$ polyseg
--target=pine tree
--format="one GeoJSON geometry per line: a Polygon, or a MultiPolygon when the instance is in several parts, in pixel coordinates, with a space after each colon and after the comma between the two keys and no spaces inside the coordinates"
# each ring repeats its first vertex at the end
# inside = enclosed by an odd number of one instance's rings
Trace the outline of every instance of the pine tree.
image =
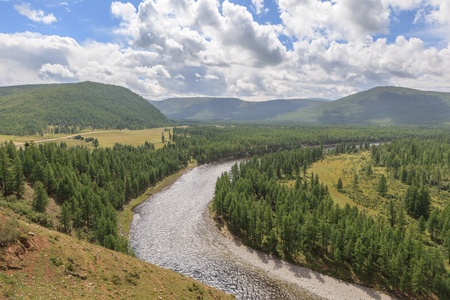
{"type": "Polygon", "coordinates": [[[371,176],[373,173],[372,165],[369,163],[366,169],[366,176],[371,176]]]}
{"type": "Polygon", "coordinates": [[[394,204],[392,200],[392,198],[389,203],[388,214],[388,219],[392,228],[394,228],[395,225],[397,220],[396,219],[396,212],[394,204]]]}
{"type": "Polygon", "coordinates": [[[45,210],[49,202],[48,198],[47,193],[44,188],[44,186],[40,181],[36,181],[38,182],[35,182],[34,191],[34,197],[32,202],[32,206],[35,211],[40,212],[45,212],[45,210]]]}
{"type": "Polygon", "coordinates": [[[387,187],[386,177],[382,174],[379,179],[377,186],[377,192],[378,192],[380,196],[384,197],[387,192],[388,188],[387,187]]]}
{"type": "Polygon", "coordinates": [[[337,184],[337,190],[340,192],[344,191],[343,190],[343,184],[341,178],[339,178],[337,184]]]}
{"type": "Polygon", "coordinates": [[[408,213],[414,217],[416,217],[415,214],[415,205],[417,198],[418,189],[415,185],[411,185],[407,190],[405,196],[405,207],[408,213]]]}
{"type": "Polygon", "coordinates": [[[68,174],[66,173],[63,179],[59,181],[56,191],[57,198],[59,202],[59,203],[63,203],[68,200],[70,200],[70,198],[74,196],[75,190],[73,183],[68,174]]]}
{"type": "Polygon", "coordinates": [[[8,155],[4,149],[0,147],[0,186],[3,192],[3,196],[7,196],[11,194],[13,190],[13,174],[11,168],[11,163],[8,155]]]}
{"type": "Polygon", "coordinates": [[[449,263],[450,265],[450,228],[446,233],[444,239],[445,237],[444,241],[444,245],[447,252],[449,263]]]}
{"type": "Polygon", "coordinates": [[[430,209],[431,199],[429,195],[428,188],[425,186],[421,186],[418,192],[416,201],[415,202],[414,212],[416,217],[424,216],[426,220],[427,219],[428,219],[430,213],[430,209]]]}
{"type": "Polygon", "coordinates": [[[353,187],[356,189],[358,185],[358,177],[357,173],[354,173],[353,181],[352,184],[353,182],[353,187]]]}
{"type": "Polygon", "coordinates": [[[439,210],[437,209],[435,209],[431,214],[428,220],[427,225],[427,229],[431,236],[432,241],[433,240],[437,237],[433,234],[438,231],[437,230],[439,225],[438,215],[439,217],[439,210]]]}
{"type": "Polygon", "coordinates": [[[13,171],[14,175],[13,184],[13,188],[15,192],[18,199],[20,199],[23,194],[25,190],[25,177],[23,173],[22,166],[19,158],[17,156],[14,161],[14,166],[13,171]]]}
{"type": "Polygon", "coordinates": [[[424,217],[425,216],[421,216],[418,221],[419,221],[418,226],[421,233],[423,233],[425,231],[426,225],[426,221],[424,217]]]}

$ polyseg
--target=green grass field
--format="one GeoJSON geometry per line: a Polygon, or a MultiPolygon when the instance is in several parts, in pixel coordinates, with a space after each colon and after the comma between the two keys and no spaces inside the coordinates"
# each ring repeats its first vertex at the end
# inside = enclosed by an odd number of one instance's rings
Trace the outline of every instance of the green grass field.
{"type": "Polygon", "coordinates": [[[115,143],[119,143],[125,145],[137,146],[142,145],[147,141],[153,143],[157,149],[162,147],[167,143],[169,135],[168,130],[173,131],[173,127],[163,127],[161,128],[157,128],[141,130],[123,130],[119,131],[115,130],[107,131],[97,131],[95,132],[87,131],[73,135],[74,134],[45,134],[41,136],[36,135],[28,136],[0,135],[0,142],[7,141],[13,141],[18,147],[22,146],[25,142],[34,142],[38,143],[45,142],[54,142],[59,143],[63,141],[70,147],[75,146],[85,146],[92,149],[94,148],[92,142],[87,143],[85,140],[74,139],[73,136],[80,135],[85,139],[90,137],[98,139],[100,147],[106,148],[109,147],[113,147],[115,143]],[[163,145],[161,137],[163,132],[165,136],[165,142],[163,145]]]}
{"type": "MultiPolygon", "coordinates": [[[[336,156],[330,156],[320,161],[313,164],[309,171],[318,175],[321,182],[328,186],[331,195],[336,202],[343,206],[348,203],[350,205],[357,205],[360,210],[364,211],[370,215],[375,215],[384,214],[391,198],[398,209],[402,209],[403,205],[403,198],[408,186],[392,176],[384,167],[373,167],[373,174],[368,176],[365,171],[370,161],[370,153],[366,151],[355,154],[347,154],[336,156]],[[388,192],[385,197],[381,197],[376,190],[377,182],[382,173],[387,179],[388,192]],[[343,189],[341,193],[337,189],[337,182],[340,177],[343,183],[343,189]],[[353,184],[354,174],[357,174],[358,180],[357,186],[353,184]]],[[[445,192],[439,192],[437,187],[430,187],[430,194],[433,207],[443,208],[450,199],[449,193],[445,192]]]]}
{"type": "MultiPolygon", "coordinates": [[[[86,139],[90,137],[98,139],[100,147],[104,147],[105,148],[114,146],[114,144],[119,143],[125,145],[137,146],[142,145],[147,141],[153,143],[157,149],[163,147],[167,143],[168,137],[168,132],[163,129],[170,129],[172,133],[173,127],[166,127],[164,128],[159,128],[140,130],[107,131],[94,133],[87,133],[82,136],[86,139]],[[163,144],[161,137],[164,131],[165,139],[165,144],[163,144]]],[[[68,146],[86,146],[89,148],[93,148],[92,142],[88,143],[84,141],[78,140],[72,138],[70,139],[64,140],[68,146]]]]}

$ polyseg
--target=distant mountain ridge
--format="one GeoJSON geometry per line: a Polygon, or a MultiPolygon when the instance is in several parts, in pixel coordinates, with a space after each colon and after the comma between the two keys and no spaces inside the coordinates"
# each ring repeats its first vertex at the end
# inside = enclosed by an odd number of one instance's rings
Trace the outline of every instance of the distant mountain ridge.
{"type": "Polygon", "coordinates": [[[139,129],[163,126],[170,124],[169,119],[142,97],[125,88],[117,86],[91,82],[80,82],[82,83],[62,84],[28,85],[22,86],[0,87],[0,134],[8,134],[23,135],[39,133],[46,130],[48,126],[70,127],[108,129],[139,129]]]}
{"type": "Polygon", "coordinates": [[[250,102],[235,98],[194,97],[189,98],[172,98],[161,101],[149,101],[164,114],[171,119],[186,120],[215,121],[261,121],[294,111],[302,108],[314,106],[327,102],[323,100],[300,99],[274,100],[261,102],[250,102]]]}
{"type": "Polygon", "coordinates": [[[426,91],[397,87],[377,87],[367,91],[361,92],[315,107],[310,107],[276,117],[270,120],[275,121],[307,122],[335,124],[389,124],[450,125],[450,93],[426,91]]]}
{"type": "Polygon", "coordinates": [[[450,93],[426,91],[397,87],[377,87],[367,91],[361,92],[333,101],[305,99],[276,100],[261,102],[249,102],[234,98],[219,98],[205,97],[183,98],[173,98],[162,101],[149,101],[169,118],[181,120],[216,121],[249,121],[272,122],[311,123],[340,124],[407,124],[430,125],[450,125],[450,93]]]}

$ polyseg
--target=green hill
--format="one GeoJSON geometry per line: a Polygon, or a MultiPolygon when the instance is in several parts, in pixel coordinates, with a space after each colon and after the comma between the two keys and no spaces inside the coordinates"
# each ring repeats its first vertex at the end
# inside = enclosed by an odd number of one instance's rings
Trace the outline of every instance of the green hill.
{"type": "Polygon", "coordinates": [[[49,126],[54,126],[63,131],[67,131],[73,128],[118,129],[140,129],[164,126],[170,123],[167,118],[140,96],[123,87],[90,82],[69,84],[31,85],[22,86],[0,87],[0,134],[6,134],[23,135],[39,133],[47,130],[49,126]]]}
{"type": "Polygon", "coordinates": [[[173,98],[162,101],[149,101],[169,118],[183,120],[218,121],[264,121],[269,118],[273,118],[280,115],[306,107],[314,106],[326,102],[322,100],[299,99],[277,100],[258,102],[249,102],[234,98],[193,97],[195,98],[173,98]]]}
{"type": "Polygon", "coordinates": [[[271,121],[309,122],[332,123],[387,124],[450,124],[450,93],[434,92],[422,91],[411,89],[395,87],[378,87],[370,90],[354,94],[335,101],[326,103],[312,107],[303,108],[297,111],[278,116],[271,121]]]}

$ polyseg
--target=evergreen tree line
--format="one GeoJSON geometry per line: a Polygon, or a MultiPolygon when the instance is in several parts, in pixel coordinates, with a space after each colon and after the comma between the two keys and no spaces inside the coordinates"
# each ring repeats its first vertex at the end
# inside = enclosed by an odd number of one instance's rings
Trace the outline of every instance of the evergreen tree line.
{"type": "Polygon", "coordinates": [[[442,190],[450,190],[450,137],[448,135],[435,139],[430,139],[419,137],[394,140],[388,144],[372,147],[372,156],[375,165],[387,167],[388,171],[392,173],[394,177],[409,185],[427,185],[436,186],[442,190]]]}
{"type": "Polygon", "coordinates": [[[197,125],[182,128],[177,126],[173,131],[173,141],[183,148],[189,148],[191,154],[201,163],[207,163],[222,159],[228,156],[241,157],[257,155],[308,146],[323,146],[339,144],[338,149],[345,147],[345,152],[355,150],[357,144],[367,148],[370,143],[391,141],[398,138],[417,137],[432,139],[447,134],[449,128],[443,127],[423,127],[401,126],[384,127],[353,125],[332,126],[328,125],[252,125],[203,126],[197,125]]]}
{"type": "MultiPolygon", "coordinates": [[[[231,231],[241,237],[246,245],[295,261],[303,257],[309,262],[322,264],[334,274],[347,274],[342,277],[350,277],[351,272],[368,285],[381,285],[392,291],[409,295],[427,295],[434,293],[444,298],[450,298],[450,282],[445,270],[443,258],[438,244],[431,244],[415,223],[405,227],[405,222],[388,222],[382,217],[375,219],[347,204],[343,209],[331,199],[327,187],[320,183],[317,175],[297,177],[293,187],[279,184],[275,165],[284,166],[286,161],[293,162],[304,155],[305,148],[263,156],[259,159],[254,158],[233,166],[230,173],[225,173],[217,180],[213,205],[213,209],[218,216],[223,219],[231,231]]],[[[450,204],[446,205],[445,211],[439,217],[447,216],[442,220],[438,220],[446,229],[445,239],[444,243],[447,247],[448,258],[450,259],[450,204]]],[[[312,156],[310,160],[300,160],[300,165],[312,163],[312,156]]],[[[281,175],[290,173],[281,170],[281,175]]]]}
{"type": "Polygon", "coordinates": [[[34,186],[35,194],[32,205],[35,211],[43,213],[48,202],[47,195],[52,196],[61,207],[60,224],[60,230],[68,232],[74,228],[83,236],[90,240],[111,249],[126,253],[129,251],[127,240],[119,236],[117,222],[117,211],[122,209],[123,205],[132,198],[138,196],[143,189],[185,166],[189,158],[187,152],[176,148],[172,145],[158,150],[154,150],[154,144],[148,143],[139,147],[124,146],[117,144],[111,149],[103,149],[97,148],[91,151],[86,148],[78,147],[66,149],[64,143],[58,146],[54,143],[49,143],[36,145],[32,144],[24,149],[17,150],[12,143],[8,143],[4,147],[0,147],[0,187],[4,196],[15,194],[19,199],[23,194],[25,180],[34,186]]]}
{"type": "MultiPolygon", "coordinates": [[[[372,160],[376,166],[385,166],[388,171],[392,173],[394,177],[400,180],[404,183],[410,185],[404,197],[405,207],[409,215],[417,219],[422,217],[427,221],[431,214],[442,216],[442,211],[438,210],[431,212],[431,200],[429,194],[429,186],[435,186],[440,190],[446,193],[450,190],[450,138],[446,136],[437,139],[411,138],[399,140],[395,140],[388,144],[372,147],[372,160]]],[[[442,225],[437,231],[437,237],[441,236],[442,225]]]]}

